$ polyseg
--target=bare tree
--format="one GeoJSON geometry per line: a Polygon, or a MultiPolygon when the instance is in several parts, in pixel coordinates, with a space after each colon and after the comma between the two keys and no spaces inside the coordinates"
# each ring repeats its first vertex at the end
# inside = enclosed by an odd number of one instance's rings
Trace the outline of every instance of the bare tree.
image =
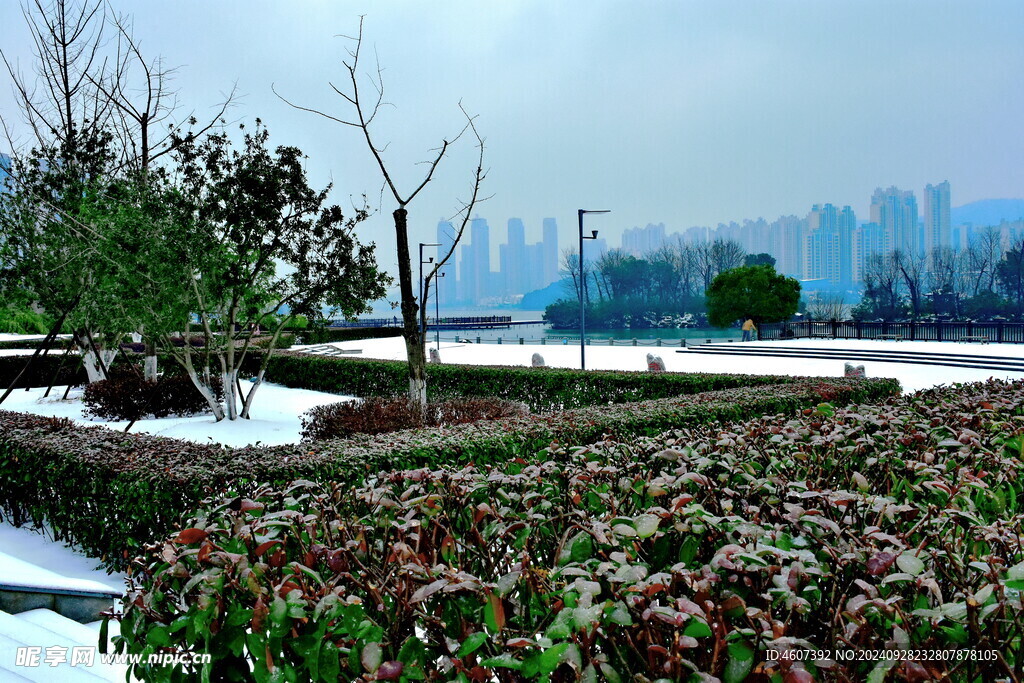
{"type": "Polygon", "coordinates": [[[911,306],[912,315],[916,318],[922,313],[926,266],[926,259],[916,254],[899,250],[894,250],[891,255],[892,260],[899,272],[906,290],[911,306]]]}
{"type": "Polygon", "coordinates": [[[398,207],[393,212],[397,249],[403,332],[408,359],[409,395],[425,409],[426,403],[426,365],[425,336],[417,319],[420,301],[414,288],[408,239],[408,206],[431,181],[439,165],[452,145],[468,131],[475,137],[479,153],[478,162],[473,175],[470,198],[463,202],[459,214],[462,220],[449,252],[437,260],[427,276],[427,280],[436,276],[439,270],[451,257],[462,236],[473,208],[480,199],[479,192],[486,175],[483,166],[484,141],[477,131],[474,118],[458,103],[467,121],[461,131],[450,140],[444,138],[426,164],[427,170],[421,181],[406,192],[400,191],[383,156],[385,147],[375,142],[372,128],[375,119],[384,103],[384,86],[381,66],[376,64],[375,72],[365,77],[360,76],[363,41],[363,21],[361,17],[357,36],[349,38],[354,44],[348,51],[349,58],[343,62],[348,83],[340,87],[329,82],[331,89],[346,102],[351,111],[352,118],[335,116],[320,110],[297,105],[277,94],[287,104],[295,108],[359,130],[383,177],[384,183],[398,207]],[[363,81],[367,80],[372,93],[368,99],[364,97],[363,81]]]}
{"type": "Polygon", "coordinates": [[[813,292],[808,295],[806,314],[810,320],[826,321],[843,320],[847,318],[848,308],[841,293],[829,292],[813,292]]]}
{"type": "Polygon", "coordinates": [[[968,269],[972,281],[970,290],[972,297],[984,291],[995,291],[997,268],[1003,253],[1002,235],[999,228],[989,226],[982,230],[971,243],[968,248],[968,269]]]}

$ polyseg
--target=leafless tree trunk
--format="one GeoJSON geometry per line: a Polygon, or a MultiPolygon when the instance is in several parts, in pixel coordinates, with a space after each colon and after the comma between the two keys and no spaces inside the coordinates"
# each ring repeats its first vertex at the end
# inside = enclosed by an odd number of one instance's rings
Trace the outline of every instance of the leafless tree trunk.
{"type": "Polygon", "coordinates": [[[911,306],[912,314],[916,319],[922,314],[924,278],[926,262],[925,258],[896,249],[892,254],[892,259],[899,271],[907,291],[911,306]]]}
{"type": "Polygon", "coordinates": [[[408,360],[409,396],[425,410],[426,404],[426,364],[425,335],[417,319],[420,303],[414,287],[408,238],[408,206],[428,184],[451,146],[469,131],[475,136],[480,156],[473,176],[471,197],[461,205],[462,220],[451,249],[443,258],[437,260],[427,277],[432,279],[452,255],[461,238],[474,207],[479,200],[479,192],[486,175],[483,166],[484,141],[477,131],[474,119],[459,105],[466,120],[465,127],[451,140],[443,140],[431,159],[426,162],[427,170],[422,180],[409,192],[401,192],[396,185],[388,166],[383,157],[384,149],[375,142],[371,128],[374,120],[384,102],[384,87],[381,67],[377,63],[375,75],[368,77],[374,95],[368,100],[364,98],[359,74],[361,51],[363,44],[363,20],[360,19],[358,35],[352,38],[353,46],[348,50],[349,58],[344,63],[348,83],[343,88],[330,83],[332,90],[344,100],[351,109],[352,118],[338,117],[316,109],[300,106],[278,95],[286,103],[295,108],[315,114],[340,124],[358,129],[382,174],[385,185],[398,206],[393,212],[397,249],[403,330],[408,360]]]}

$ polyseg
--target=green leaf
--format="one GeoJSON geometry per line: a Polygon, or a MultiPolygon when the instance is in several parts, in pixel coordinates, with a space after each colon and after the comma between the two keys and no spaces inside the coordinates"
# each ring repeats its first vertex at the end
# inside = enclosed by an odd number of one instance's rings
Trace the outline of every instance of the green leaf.
{"type": "Polygon", "coordinates": [[[340,675],[340,662],[339,657],[340,653],[337,646],[328,640],[323,642],[320,648],[318,660],[320,680],[333,682],[338,680],[340,675]]]}
{"type": "Polygon", "coordinates": [[[746,679],[753,667],[754,661],[754,648],[748,643],[744,641],[728,643],[728,658],[724,672],[724,683],[741,683],[746,679]]]}
{"type": "Polygon", "coordinates": [[[693,617],[688,623],[684,631],[684,635],[696,638],[708,637],[712,635],[712,631],[707,623],[698,617],[693,617]]]}
{"type": "Polygon", "coordinates": [[[574,537],[570,547],[570,558],[572,562],[581,563],[593,556],[593,540],[590,534],[586,532],[581,532],[574,537]]]}
{"type": "Polygon", "coordinates": [[[644,514],[637,517],[634,521],[634,525],[640,538],[648,538],[656,533],[661,520],[655,515],[644,514]]]}
{"type": "Polygon", "coordinates": [[[923,572],[925,568],[925,563],[910,551],[906,551],[897,557],[896,563],[902,571],[913,576],[917,576],[923,572]]]}
{"type": "Polygon", "coordinates": [[[546,674],[552,673],[558,666],[564,654],[569,647],[570,643],[563,642],[545,650],[540,656],[539,660],[541,673],[546,674]]]}
{"type": "Polygon", "coordinates": [[[504,653],[500,655],[486,659],[480,662],[480,666],[487,668],[506,668],[518,671],[522,670],[523,664],[521,661],[516,659],[509,653],[504,653]]]}
{"type": "Polygon", "coordinates": [[[458,651],[457,656],[461,658],[473,653],[483,645],[487,641],[489,637],[487,633],[481,631],[470,634],[462,643],[458,651]]]}

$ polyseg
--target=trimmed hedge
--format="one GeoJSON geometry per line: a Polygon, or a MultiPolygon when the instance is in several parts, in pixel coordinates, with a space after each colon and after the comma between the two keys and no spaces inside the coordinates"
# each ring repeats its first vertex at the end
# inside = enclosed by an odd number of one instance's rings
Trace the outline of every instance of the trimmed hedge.
{"type": "Polygon", "coordinates": [[[402,335],[402,327],[363,327],[361,328],[309,328],[297,331],[297,335],[301,337],[304,344],[320,344],[368,339],[398,337],[402,335]]]}
{"type": "Polygon", "coordinates": [[[610,439],[581,448],[551,447],[534,460],[478,467],[409,470],[374,474],[361,485],[303,483],[213,501],[143,557],[120,629],[119,650],[146,655],[168,650],[211,654],[207,670],[141,666],[133,673],[147,680],[199,680],[212,673],[227,680],[394,681],[424,680],[569,683],[579,681],[909,681],[1019,681],[1024,667],[1024,517],[1020,514],[1024,491],[1024,381],[958,385],[845,409],[823,404],[790,417],[766,416],[728,424],[701,425],[621,442],[610,439]]]}
{"type": "MultiPolygon", "coordinates": [[[[428,400],[442,400],[469,396],[498,398],[527,404],[533,412],[544,412],[611,403],[624,403],[742,387],[788,384],[807,380],[787,375],[766,375],[632,372],[626,371],[586,371],[551,368],[529,368],[518,366],[475,366],[444,364],[428,364],[426,369],[428,400]]],[[[405,395],[408,390],[408,371],[406,362],[320,356],[296,352],[282,352],[274,355],[269,364],[265,378],[269,381],[292,387],[346,395],[367,396],[405,395]]],[[[258,355],[247,359],[247,370],[252,373],[261,359],[258,355]]]]}
{"type": "MultiPolygon", "coordinates": [[[[61,362],[65,351],[52,348],[47,356],[40,355],[26,374],[21,377],[17,386],[19,388],[47,386],[60,368],[54,385],[80,384],[87,381],[86,373],[80,366],[80,357],[77,353],[68,354],[61,370],[61,362]]],[[[31,354],[12,356],[0,356],[0,392],[7,388],[30,359],[31,354]]]]}
{"type": "Polygon", "coordinates": [[[0,508],[17,524],[47,521],[58,537],[74,541],[110,566],[123,567],[147,541],[167,533],[205,497],[233,492],[244,496],[263,484],[278,486],[296,479],[358,483],[369,474],[398,468],[504,462],[533,456],[553,443],[592,443],[608,435],[624,438],[656,434],[670,428],[777,413],[789,414],[824,401],[844,403],[878,400],[899,392],[896,381],[881,379],[855,380],[831,379],[714,392],[619,405],[583,408],[542,416],[528,416],[455,426],[441,430],[408,430],[375,437],[359,434],[345,439],[272,447],[225,448],[139,434],[126,434],[99,427],[79,427],[66,420],[0,411],[0,508]]]}
{"type": "MultiPolygon", "coordinates": [[[[0,350],[23,350],[25,349],[34,350],[43,346],[43,339],[36,339],[34,340],[6,340],[0,341],[0,350]]],[[[51,342],[49,345],[51,349],[50,353],[57,351],[62,352],[74,343],[70,337],[66,338],[62,337],[51,342]]]]}

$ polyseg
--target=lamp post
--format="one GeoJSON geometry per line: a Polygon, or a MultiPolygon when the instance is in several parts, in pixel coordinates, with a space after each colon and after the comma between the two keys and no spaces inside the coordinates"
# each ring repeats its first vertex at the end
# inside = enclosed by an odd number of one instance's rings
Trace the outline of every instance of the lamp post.
{"type": "Polygon", "coordinates": [[[423,256],[423,249],[426,247],[435,247],[442,246],[438,243],[419,243],[419,260],[420,298],[419,298],[421,314],[421,318],[423,321],[423,327],[421,331],[425,338],[426,330],[426,315],[424,311],[426,293],[425,292],[423,276],[423,265],[434,263],[434,257],[430,257],[428,260],[424,261],[423,256]]]}
{"type": "Polygon", "coordinates": [[[435,279],[435,343],[438,350],[439,350],[439,278],[445,277],[446,273],[443,271],[439,271],[435,279]]]}
{"type": "Polygon", "coordinates": [[[598,230],[593,230],[591,236],[584,236],[583,229],[584,214],[588,214],[609,213],[609,210],[592,210],[578,209],[579,243],[579,258],[580,312],[580,342],[581,370],[585,370],[585,291],[583,245],[584,239],[596,240],[598,235],[598,230]]]}

